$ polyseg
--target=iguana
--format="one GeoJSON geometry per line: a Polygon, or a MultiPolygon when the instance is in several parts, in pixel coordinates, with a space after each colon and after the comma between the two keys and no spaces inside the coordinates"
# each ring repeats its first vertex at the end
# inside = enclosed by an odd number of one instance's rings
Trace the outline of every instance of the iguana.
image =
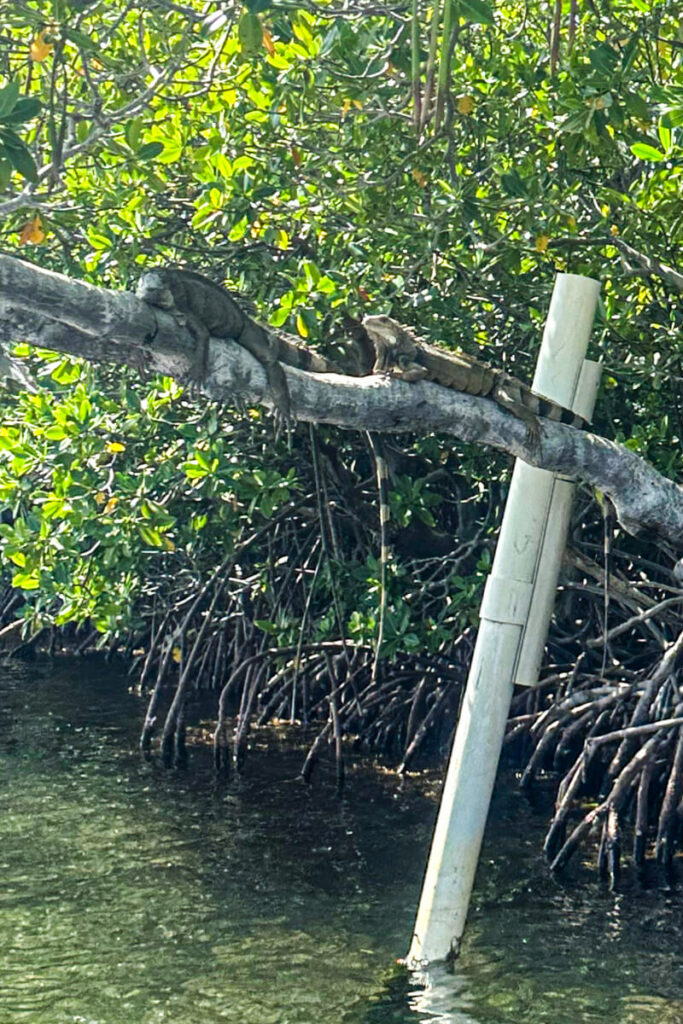
{"type": "Polygon", "coordinates": [[[428,381],[475,396],[488,397],[526,423],[530,438],[538,439],[539,427],[537,416],[578,427],[587,426],[585,419],[549,400],[535,395],[528,386],[516,378],[468,354],[444,350],[418,340],[410,330],[388,316],[366,316],[362,323],[375,347],[374,374],[384,373],[405,381],[428,381]]]}
{"type": "Polygon", "coordinates": [[[208,346],[210,337],[232,339],[255,357],[264,369],[276,410],[285,421],[291,420],[291,406],[289,392],[284,372],[280,363],[315,372],[341,372],[335,364],[314,352],[286,339],[275,331],[257,322],[249,316],[230,292],[210,279],[194,271],[177,268],[157,268],[144,272],[137,284],[136,293],[138,298],[175,316],[178,322],[187,326],[195,341],[195,350],[189,379],[199,382],[205,379],[208,368],[208,346]]]}

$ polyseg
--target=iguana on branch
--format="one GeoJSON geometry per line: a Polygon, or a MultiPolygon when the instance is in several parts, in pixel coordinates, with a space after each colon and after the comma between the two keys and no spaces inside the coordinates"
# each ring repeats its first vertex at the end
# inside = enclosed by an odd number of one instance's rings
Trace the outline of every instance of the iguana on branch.
{"type": "Polygon", "coordinates": [[[138,298],[173,315],[179,323],[188,328],[195,341],[195,351],[189,378],[200,383],[205,379],[208,369],[208,346],[210,337],[230,339],[243,347],[255,357],[264,369],[276,410],[286,421],[291,419],[290,397],[284,372],[280,363],[315,372],[341,372],[335,364],[312,351],[287,340],[272,329],[258,323],[248,315],[229,291],[208,278],[196,272],[178,268],[156,268],[143,273],[138,282],[136,292],[138,298]]]}
{"type": "Polygon", "coordinates": [[[526,423],[530,437],[539,438],[538,416],[577,427],[586,427],[586,420],[550,400],[535,395],[528,386],[514,377],[467,354],[444,350],[418,340],[410,330],[388,316],[366,316],[362,323],[375,347],[375,362],[372,373],[384,373],[408,382],[425,380],[475,396],[488,397],[526,423]]]}

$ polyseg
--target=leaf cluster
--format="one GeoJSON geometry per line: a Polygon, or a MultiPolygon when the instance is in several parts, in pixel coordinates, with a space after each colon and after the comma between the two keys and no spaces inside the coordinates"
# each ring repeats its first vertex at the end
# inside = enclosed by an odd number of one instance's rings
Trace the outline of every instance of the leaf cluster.
{"type": "MultiPolygon", "coordinates": [[[[447,101],[441,123],[428,119],[416,136],[413,86],[426,90],[433,5],[399,6],[327,2],[290,4],[253,0],[241,6],[141,2],[27,2],[10,9],[0,44],[0,203],[7,249],[24,249],[41,264],[104,285],[128,288],[145,266],[174,262],[193,267],[252,296],[263,317],[336,354],[340,313],[389,312],[440,343],[458,345],[527,379],[557,270],[602,276],[604,297],[594,351],[607,365],[597,427],[641,452],[672,476],[680,470],[681,295],[665,269],[676,267],[683,231],[680,202],[683,89],[680,24],[671,3],[587,5],[575,23],[563,23],[553,64],[547,4],[460,2],[446,43],[447,101]],[[40,231],[24,231],[39,215],[40,231]]],[[[27,598],[26,614],[33,623],[91,620],[105,634],[136,624],[149,579],[182,570],[198,575],[258,519],[271,517],[293,496],[314,489],[303,441],[296,441],[297,456],[273,442],[257,413],[237,420],[213,409],[197,410],[170,380],[144,384],[37,355],[47,392],[9,406],[2,433],[0,500],[6,509],[2,535],[3,562],[27,598]]],[[[504,487],[506,467],[497,456],[462,450],[463,499],[481,505],[479,515],[458,523],[442,488],[436,505],[428,478],[442,463],[438,438],[413,443],[426,477],[397,473],[392,485],[396,528],[470,529],[453,544],[470,542],[487,518],[482,497],[495,479],[504,487]]],[[[362,525],[363,547],[338,559],[330,550],[316,584],[317,636],[348,633],[361,643],[373,639],[378,583],[375,526],[362,525]],[[343,629],[332,596],[341,592],[343,629]]],[[[393,564],[387,651],[446,642],[447,630],[471,617],[489,543],[488,525],[470,560],[447,573],[450,610],[435,616],[416,598],[401,605],[398,595],[413,575],[398,556],[393,564]]],[[[276,597],[260,618],[283,641],[297,635],[297,614],[279,615],[276,597]]],[[[260,554],[265,592],[274,586],[267,546],[260,554]]],[[[334,439],[353,464],[359,447],[334,439]]]]}

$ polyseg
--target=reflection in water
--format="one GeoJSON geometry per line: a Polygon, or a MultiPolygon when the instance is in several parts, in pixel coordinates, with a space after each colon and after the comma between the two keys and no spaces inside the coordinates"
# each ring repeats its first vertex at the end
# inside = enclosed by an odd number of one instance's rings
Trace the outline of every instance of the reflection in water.
{"type": "Polygon", "coordinates": [[[297,778],[302,755],[272,734],[255,740],[243,779],[215,785],[209,751],[192,750],[188,772],[167,771],[136,756],[137,733],[143,708],[114,674],[79,662],[14,668],[0,680],[0,871],[0,1024],[210,1024],[217,1021],[245,1024],[510,1024],[600,1022],[672,1024],[683,1020],[680,912],[675,896],[640,890],[627,899],[600,891],[592,877],[581,891],[552,882],[538,853],[543,817],[532,812],[515,791],[498,795],[463,952],[453,974],[440,967],[414,976],[390,965],[407,949],[435,808],[416,785],[361,767],[350,772],[349,797],[336,802],[331,768],[306,789],[297,778]]]}
{"type": "Polygon", "coordinates": [[[430,969],[413,972],[415,990],[409,998],[409,1005],[419,1016],[420,1022],[433,1022],[433,1024],[477,1024],[477,1020],[469,1012],[470,1000],[468,996],[466,978],[460,974],[457,963],[453,970],[447,970],[444,966],[436,965],[430,969]]]}

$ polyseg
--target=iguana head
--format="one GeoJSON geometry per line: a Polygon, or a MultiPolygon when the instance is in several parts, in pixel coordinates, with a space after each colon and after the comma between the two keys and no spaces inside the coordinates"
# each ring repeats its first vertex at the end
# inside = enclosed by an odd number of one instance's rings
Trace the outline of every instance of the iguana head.
{"type": "Polygon", "coordinates": [[[414,358],[418,350],[417,344],[409,331],[391,317],[383,315],[368,316],[363,319],[363,325],[373,343],[378,343],[387,350],[391,352],[391,361],[399,365],[399,360],[410,362],[414,358]]]}
{"type": "Polygon", "coordinates": [[[136,296],[151,305],[164,309],[172,309],[174,305],[174,296],[168,280],[163,269],[154,269],[144,272],[138,281],[136,288],[136,296]]]}

